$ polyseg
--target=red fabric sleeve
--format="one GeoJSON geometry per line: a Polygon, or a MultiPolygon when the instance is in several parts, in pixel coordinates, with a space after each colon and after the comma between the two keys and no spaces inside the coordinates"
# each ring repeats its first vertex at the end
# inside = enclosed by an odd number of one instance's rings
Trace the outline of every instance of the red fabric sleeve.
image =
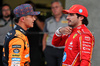
{"type": "Polygon", "coordinates": [[[65,46],[65,42],[68,37],[67,35],[63,35],[59,37],[58,36],[57,37],[55,33],[52,40],[52,45],[56,46],[57,47],[61,46],[65,46]]]}
{"type": "Polygon", "coordinates": [[[92,54],[94,43],[94,37],[93,37],[89,35],[83,34],[85,35],[81,35],[79,39],[80,41],[79,45],[80,43],[80,58],[81,62],[80,66],[90,66],[92,54]]]}

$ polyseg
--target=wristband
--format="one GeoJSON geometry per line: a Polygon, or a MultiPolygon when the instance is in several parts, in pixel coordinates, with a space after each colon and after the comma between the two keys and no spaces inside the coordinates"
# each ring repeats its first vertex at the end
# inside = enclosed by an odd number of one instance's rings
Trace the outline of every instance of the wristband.
{"type": "Polygon", "coordinates": [[[63,35],[59,32],[59,30],[61,28],[63,27],[60,27],[56,30],[55,34],[57,34],[55,35],[59,37],[63,35]]]}

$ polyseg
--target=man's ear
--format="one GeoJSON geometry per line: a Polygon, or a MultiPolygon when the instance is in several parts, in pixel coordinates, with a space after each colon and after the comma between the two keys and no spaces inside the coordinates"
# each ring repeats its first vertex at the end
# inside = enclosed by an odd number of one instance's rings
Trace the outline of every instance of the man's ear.
{"type": "Polygon", "coordinates": [[[22,17],[20,19],[21,22],[24,22],[24,19],[26,18],[22,17]]]}
{"type": "Polygon", "coordinates": [[[81,16],[78,18],[82,21],[84,18],[85,17],[81,16]]]}

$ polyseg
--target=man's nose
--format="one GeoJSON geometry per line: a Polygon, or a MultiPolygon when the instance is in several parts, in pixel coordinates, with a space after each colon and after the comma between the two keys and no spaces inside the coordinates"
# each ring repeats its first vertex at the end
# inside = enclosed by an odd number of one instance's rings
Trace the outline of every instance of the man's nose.
{"type": "Polygon", "coordinates": [[[34,22],[36,19],[34,16],[33,18],[34,22]]]}
{"type": "Polygon", "coordinates": [[[69,15],[65,18],[68,19],[69,19],[70,15],[69,15]]]}

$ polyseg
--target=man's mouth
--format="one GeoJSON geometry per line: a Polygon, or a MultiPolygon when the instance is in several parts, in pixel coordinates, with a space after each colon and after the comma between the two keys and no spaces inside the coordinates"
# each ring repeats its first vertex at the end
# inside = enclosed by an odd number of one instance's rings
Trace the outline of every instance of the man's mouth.
{"type": "Polygon", "coordinates": [[[68,23],[72,22],[70,21],[72,20],[68,20],[68,23]]]}

